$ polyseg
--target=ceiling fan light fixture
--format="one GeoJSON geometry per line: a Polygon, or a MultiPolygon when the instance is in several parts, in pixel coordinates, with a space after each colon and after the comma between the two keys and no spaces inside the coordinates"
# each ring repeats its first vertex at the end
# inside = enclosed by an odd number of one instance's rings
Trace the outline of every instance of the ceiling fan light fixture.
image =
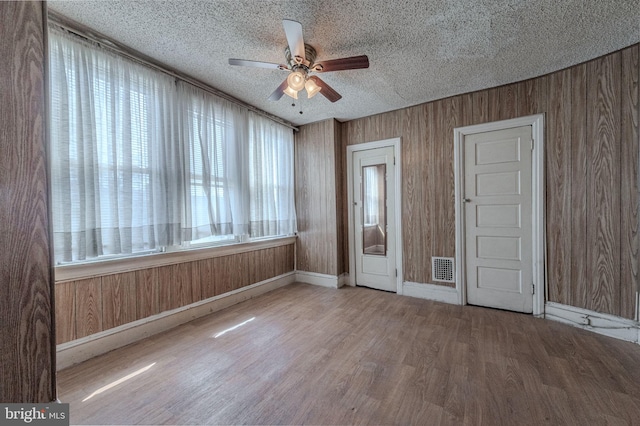
{"type": "Polygon", "coordinates": [[[289,85],[287,88],[285,88],[283,92],[294,99],[298,99],[298,92],[297,90],[293,90],[289,85]]]}
{"type": "Polygon", "coordinates": [[[308,96],[308,98],[311,98],[317,94],[321,89],[321,87],[316,84],[314,80],[310,79],[306,81],[305,86],[308,96]]]}
{"type": "Polygon", "coordinates": [[[308,98],[312,98],[319,92],[332,103],[340,100],[342,96],[321,79],[315,76],[308,76],[313,72],[321,73],[369,68],[369,61],[366,55],[355,56],[316,62],[317,50],[312,46],[304,43],[302,32],[302,25],[296,21],[285,19],[282,22],[287,41],[287,45],[284,51],[286,64],[282,64],[230,58],[228,64],[233,65],[272,69],[289,72],[288,76],[274,91],[268,98],[271,101],[278,101],[285,94],[294,99],[298,100],[298,94],[301,90],[306,89],[308,98]]]}
{"type": "Polygon", "coordinates": [[[301,71],[295,71],[290,73],[290,74],[287,78],[288,87],[296,92],[303,89],[305,86],[305,76],[301,71]]]}

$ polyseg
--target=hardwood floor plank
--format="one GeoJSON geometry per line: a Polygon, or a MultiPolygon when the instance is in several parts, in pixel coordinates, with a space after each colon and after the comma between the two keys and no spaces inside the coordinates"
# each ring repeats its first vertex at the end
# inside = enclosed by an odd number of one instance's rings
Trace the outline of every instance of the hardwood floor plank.
{"type": "Polygon", "coordinates": [[[640,416],[640,347],[558,323],[521,314],[468,306],[454,306],[362,288],[330,289],[295,283],[59,372],[59,398],[70,403],[73,424],[436,424],[475,425],[604,424],[611,422],[632,425],[640,416]]]}

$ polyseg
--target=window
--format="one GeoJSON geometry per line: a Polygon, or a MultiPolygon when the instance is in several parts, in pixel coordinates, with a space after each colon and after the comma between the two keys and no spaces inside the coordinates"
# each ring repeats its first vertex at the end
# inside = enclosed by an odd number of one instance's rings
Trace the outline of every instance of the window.
{"type": "Polygon", "coordinates": [[[293,199],[293,136],[291,130],[188,84],[109,52],[56,28],[50,28],[51,148],[54,253],[57,264],[168,249],[179,249],[194,245],[241,241],[251,238],[293,234],[296,226],[293,199]]]}
{"type": "Polygon", "coordinates": [[[287,230],[295,228],[295,212],[289,200],[289,194],[294,185],[293,179],[294,171],[294,165],[293,150],[288,147],[287,129],[259,116],[255,116],[250,120],[249,141],[249,160],[250,224],[249,234],[253,239],[273,235],[285,234],[287,230]]]}
{"type": "Polygon", "coordinates": [[[186,219],[190,225],[191,233],[185,239],[195,242],[212,241],[216,236],[220,241],[234,238],[231,191],[237,186],[233,174],[232,159],[229,151],[235,142],[234,121],[233,114],[227,114],[221,103],[209,95],[189,85],[180,85],[179,90],[183,105],[185,131],[184,135],[186,156],[188,160],[189,178],[187,183],[190,195],[187,205],[188,212],[186,219]]]}

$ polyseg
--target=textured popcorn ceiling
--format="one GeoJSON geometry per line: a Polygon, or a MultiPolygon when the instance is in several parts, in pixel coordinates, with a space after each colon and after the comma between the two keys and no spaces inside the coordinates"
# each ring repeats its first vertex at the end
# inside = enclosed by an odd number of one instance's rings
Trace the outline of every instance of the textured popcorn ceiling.
{"type": "Polygon", "coordinates": [[[401,108],[449,96],[531,78],[570,66],[640,42],[640,0],[422,0],[262,0],[158,1],[64,1],[48,1],[49,9],[91,28],[241,100],[298,125],[333,118],[343,121],[401,108]],[[344,97],[333,104],[320,95],[308,100],[305,93],[293,108],[287,95],[275,103],[266,99],[287,76],[284,71],[230,66],[227,58],[234,58],[283,63],[286,40],[282,27],[282,18],[302,22],[305,42],[317,48],[319,61],[366,54],[370,61],[370,69],[317,74],[344,97]]]}

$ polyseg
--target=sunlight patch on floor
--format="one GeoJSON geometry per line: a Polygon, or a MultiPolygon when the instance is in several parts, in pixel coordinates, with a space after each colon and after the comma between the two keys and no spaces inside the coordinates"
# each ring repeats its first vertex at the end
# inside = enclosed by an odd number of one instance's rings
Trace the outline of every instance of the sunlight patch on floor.
{"type": "Polygon", "coordinates": [[[214,335],[213,338],[217,338],[244,325],[254,320],[256,318],[254,317],[251,318],[245,321],[234,326],[224,330],[214,335]]]}
{"type": "Polygon", "coordinates": [[[84,402],[95,396],[108,390],[125,382],[126,381],[147,371],[155,365],[155,362],[134,372],[111,383],[98,389],[81,401],[84,402]]]}

